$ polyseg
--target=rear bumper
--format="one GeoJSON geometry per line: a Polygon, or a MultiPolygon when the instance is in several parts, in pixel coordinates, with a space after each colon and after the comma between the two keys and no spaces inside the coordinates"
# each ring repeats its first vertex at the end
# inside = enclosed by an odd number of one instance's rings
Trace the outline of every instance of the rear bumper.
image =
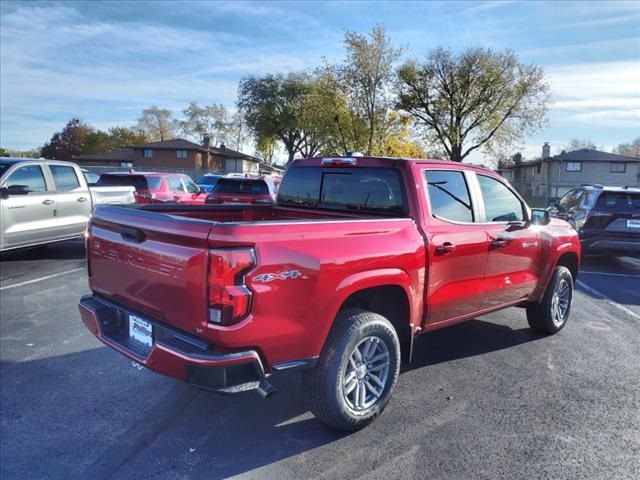
{"type": "Polygon", "coordinates": [[[128,309],[99,297],[89,295],[80,299],[79,310],[83,323],[102,342],[131,359],[154,371],[186,382],[207,390],[225,393],[230,393],[258,389],[265,378],[265,372],[258,353],[254,350],[231,352],[217,350],[203,340],[164,324],[143,314],[128,309]],[[128,333],[129,315],[134,315],[152,324],[153,330],[153,343],[150,347],[130,338],[128,333]]]}
{"type": "Polygon", "coordinates": [[[598,234],[582,236],[581,241],[583,252],[588,253],[615,253],[631,255],[640,255],[640,234],[632,234],[603,232],[598,234]]]}

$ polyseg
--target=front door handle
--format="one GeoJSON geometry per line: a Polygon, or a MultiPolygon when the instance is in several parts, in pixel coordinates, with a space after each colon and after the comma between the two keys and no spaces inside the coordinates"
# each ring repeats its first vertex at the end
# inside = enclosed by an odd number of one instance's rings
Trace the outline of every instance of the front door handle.
{"type": "Polygon", "coordinates": [[[491,247],[494,248],[501,248],[506,246],[510,243],[508,239],[500,238],[494,238],[491,242],[491,247]]]}
{"type": "Polygon", "coordinates": [[[446,242],[441,245],[440,245],[435,248],[436,253],[442,255],[450,253],[456,250],[456,246],[450,243],[451,242],[446,242]]]}
{"type": "Polygon", "coordinates": [[[85,197],[79,197],[77,200],[77,201],[82,203],[87,201],[88,199],[85,197]]]}
{"type": "Polygon", "coordinates": [[[50,205],[54,203],[54,200],[48,199],[45,200],[41,203],[45,205],[50,205]]]}

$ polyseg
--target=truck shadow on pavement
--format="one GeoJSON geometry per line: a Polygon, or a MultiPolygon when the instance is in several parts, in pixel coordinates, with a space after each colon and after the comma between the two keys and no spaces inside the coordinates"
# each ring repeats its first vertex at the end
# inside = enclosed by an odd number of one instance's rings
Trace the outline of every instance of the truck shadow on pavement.
{"type": "Polygon", "coordinates": [[[9,251],[0,253],[0,262],[23,261],[54,260],[83,260],[85,256],[84,240],[72,240],[53,244],[9,251]]]}

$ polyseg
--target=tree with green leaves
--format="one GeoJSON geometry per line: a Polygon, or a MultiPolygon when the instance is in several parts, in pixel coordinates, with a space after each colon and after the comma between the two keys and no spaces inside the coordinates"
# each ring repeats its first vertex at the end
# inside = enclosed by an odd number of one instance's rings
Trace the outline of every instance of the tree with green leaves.
{"type": "Polygon", "coordinates": [[[546,122],[546,115],[550,99],[550,89],[541,67],[520,64],[513,51],[495,52],[490,49],[471,48],[456,54],[446,49],[438,48],[431,51],[423,62],[408,61],[398,69],[396,90],[399,108],[407,112],[425,129],[429,142],[444,149],[448,158],[454,161],[461,161],[474,151],[480,148],[489,153],[499,152],[508,146],[521,141],[525,136],[541,128],[546,122]]]}
{"type": "Polygon", "coordinates": [[[105,152],[111,150],[119,149],[129,147],[133,145],[145,143],[149,141],[144,132],[140,131],[137,132],[131,128],[123,127],[112,127],[107,132],[92,129],[86,136],[82,148],[82,154],[88,154],[105,152]]]}
{"type": "Polygon", "coordinates": [[[391,88],[394,77],[394,65],[400,57],[402,50],[393,46],[383,27],[378,25],[367,36],[353,32],[346,32],[344,40],[346,58],[342,64],[326,67],[326,73],[334,82],[333,88],[340,93],[335,98],[338,102],[334,120],[337,125],[340,144],[342,151],[356,150],[369,154],[375,154],[385,139],[389,130],[393,128],[393,118],[389,115],[393,108],[393,100],[391,88]]]}
{"type": "Polygon", "coordinates": [[[175,119],[171,110],[153,105],[143,111],[141,116],[138,120],[136,130],[142,131],[150,141],[160,141],[169,140],[175,138],[177,132],[179,127],[179,122],[175,119]]]}
{"type": "Polygon", "coordinates": [[[2,147],[0,147],[0,157],[10,157],[11,155],[10,151],[2,147]]]}
{"type": "Polygon", "coordinates": [[[262,137],[256,139],[255,146],[256,152],[260,159],[269,165],[273,163],[273,159],[277,143],[277,139],[274,137],[262,137]]]}
{"type": "Polygon", "coordinates": [[[288,155],[288,161],[291,162],[304,141],[305,134],[301,127],[300,120],[300,114],[304,96],[310,90],[306,75],[291,73],[286,76],[280,74],[276,75],[271,74],[261,77],[251,76],[241,80],[238,90],[239,94],[237,103],[238,107],[244,114],[247,126],[257,138],[276,138],[281,141],[288,155]]]}
{"type": "Polygon", "coordinates": [[[65,160],[70,160],[75,156],[80,155],[87,136],[92,132],[92,128],[76,118],[72,118],[60,132],[54,133],[49,142],[44,145],[41,150],[41,155],[46,158],[50,159],[65,160]]]}
{"type": "Polygon", "coordinates": [[[614,153],[633,157],[640,158],[640,137],[636,137],[632,142],[628,143],[624,143],[619,145],[614,149],[614,153]]]}

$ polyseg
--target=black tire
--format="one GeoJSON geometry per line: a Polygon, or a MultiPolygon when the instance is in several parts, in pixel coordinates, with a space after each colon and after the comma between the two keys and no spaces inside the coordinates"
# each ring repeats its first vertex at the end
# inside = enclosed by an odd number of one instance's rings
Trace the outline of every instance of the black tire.
{"type": "MultiPolygon", "coordinates": [[[[339,313],[330,332],[316,367],[303,372],[303,386],[309,408],[318,419],[334,428],[345,431],[355,431],[363,428],[373,421],[383,411],[391,396],[399,375],[400,363],[400,347],[397,334],[391,323],[382,315],[359,309],[346,309],[339,313]],[[389,360],[386,378],[378,399],[371,405],[358,411],[350,406],[343,390],[344,377],[347,373],[347,368],[352,369],[350,358],[355,352],[355,348],[370,341],[374,348],[386,348],[389,360]],[[379,340],[385,344],[378,347],[379,340]]],[[[370,392],[366,392],[364,398],[374,399],[370,392]]],[[[366,382],[363,377],[353,382],[366,382]]],[[[358,375],[367,373],[366,367],[364,373],[359,370],[358,375]]]]}
{"type": "Polygon", "coordinates": [[[561,330],[566,325],[572,305],[574,285],[572,275],[569,269],[563,266],[557,266],[554,272],[551,280],[543,296],[541,302],[535,302],[528,304],[526,310],[528,323],[533,330],[541,333],[554,334],[561,330]],[[559,313],[554,311],[554,296],[563,285],[567,285],[568,303],[563,315],[559,315],[559,313]]]}

